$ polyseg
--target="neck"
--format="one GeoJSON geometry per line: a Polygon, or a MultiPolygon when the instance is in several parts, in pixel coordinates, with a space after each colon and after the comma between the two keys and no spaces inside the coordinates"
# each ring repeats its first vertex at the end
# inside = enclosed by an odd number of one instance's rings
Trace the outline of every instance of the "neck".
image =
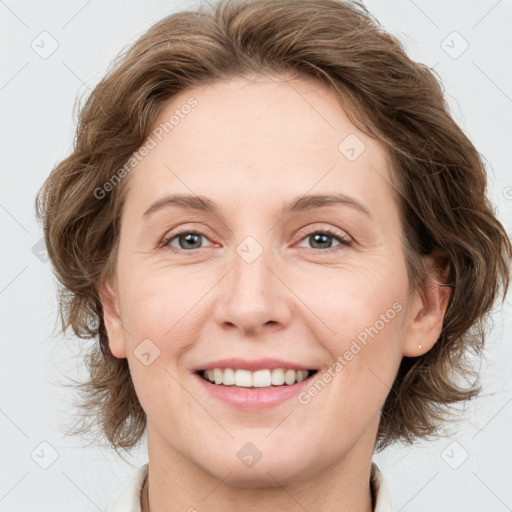
{"type": "Polygon", "coordinates": [[[150,430],[148,424],[148,449],[150,473],[144,485],[141,499],[143,512],[169,512],[205,509],[205,504],[210,512],[224,512],[239,511],[243,504],[243,511],[254,512],[265,510],[296,511],[298,506],[303,509],[321,512],[332,512],[342,510],[349,510],[355,512],[373,512],[371,491],[370,487],[372,444],[363,451],[367,456],[362,455],[360,447],[356,445],[351,453],[320,471],[316,468],[303,478],[293,478],[283,484],[275,478],[278,473],[272,470],[268,471],[268,485],[256,487],[245,487],[237,480],[230,479],[230,471],[226,471],[220,478],[193,463],[168,446],[155,430],[150,430]]]}

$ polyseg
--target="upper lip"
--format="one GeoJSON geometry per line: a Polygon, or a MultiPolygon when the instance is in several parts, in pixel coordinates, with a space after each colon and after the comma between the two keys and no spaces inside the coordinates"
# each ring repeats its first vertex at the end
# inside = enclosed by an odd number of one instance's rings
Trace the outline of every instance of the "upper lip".
{"type": "Polygon", "coordinates": [[[267,369],[273,369],[278,368],[300,370],[307,370],[314,369],[310,366],[307,366],[297,363],[274,358],[267,358],[250,360],[239,358],[230,358],[228,359],[222,359],[206,363],[196,368],[197,371],[207,370],[217,368],[225,368],[242,369],[252,371],[267,369]]]}

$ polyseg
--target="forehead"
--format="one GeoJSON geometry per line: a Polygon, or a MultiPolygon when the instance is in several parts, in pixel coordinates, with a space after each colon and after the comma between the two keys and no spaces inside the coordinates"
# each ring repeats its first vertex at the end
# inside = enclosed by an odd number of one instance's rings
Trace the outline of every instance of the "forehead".
{"type": "Polygon", "coordinates": [[[226,191],[238,190],[240,194],[232,201],[247,204],[247,199],[257,194],[263,197],[270,192],[295,196],[314,188],[316,193],[324,193],[336,189],[341,192],[349,191],[362,197],[379,193],[391,193],[383,190],[389,182],[389,172],[385,150],[380,143],[361,132],[349,119],[334,92],[317,80],[305,77],[293,78],[284,75],[272,77],[262,76],[227,79],[202,86],[188,88],[169,100],[161,110],[150,135],[156,145],[135,167],[130,176],[129,201],[143,202],[153,198],[168,188],[177,191],[222,198],[226,191]]]}

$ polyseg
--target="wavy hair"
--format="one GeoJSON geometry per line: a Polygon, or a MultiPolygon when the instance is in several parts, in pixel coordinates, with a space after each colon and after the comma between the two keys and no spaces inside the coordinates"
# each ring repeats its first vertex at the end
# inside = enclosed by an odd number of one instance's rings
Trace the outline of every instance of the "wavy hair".
{"type": "Polygon", "coordinates": [[[450,266],[445,285],[452,289],[441,333],[433,348],[417,358],[404,357],[382,411],[376,446],[379,450],[394,442],[435,435],[453,403],[470,399],[479,393],[478,372],[468,363],[467,352],[482,352],[491,310],[500,291],[505,297],[509,282],[511,243],[487,196],[487,178],[483,158],[449,113],[440,81],[433,70],[410,59],[399,40],[384,30],[362,4],[335,0],[222,0],[216,4],[169,15],[154,25],[117,59],[81,107],[72,153],[56,165],[36,196],[36,212],[43,225],[48,253],[59,281],[60,316],[63,332],[70,327],[78,338],[98,338],[86,355],[89,380],[80,383],[82,423],[73,433],[89,433],[99,426],[100,434],[117,450],[134,448],[146,430],[146,415],[137,398],[126,359],[115,358],[109,349],[98,285],[115,270],[121,213],[129,176],[99,200],[95,191],[109,181],[144,143],[164,105],[175,95],[190,87],[234,77],[286,73],[315,78],[334,91],[354,125],[383,144],[390,162],[393,185],[398,192],[408,274],[411,286],[422,291],[429,281],[422,256],[441,250],[450,266]],[[472,381],[470,386],[461,386],[461,378],[472,381]]]}

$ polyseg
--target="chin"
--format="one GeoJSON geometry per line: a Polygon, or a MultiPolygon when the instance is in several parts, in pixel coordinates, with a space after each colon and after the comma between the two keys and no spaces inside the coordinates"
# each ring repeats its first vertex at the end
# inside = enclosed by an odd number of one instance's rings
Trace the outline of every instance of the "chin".
{"type": "MultiPolygon", "coordinates": [[[[288,466],[285,473],[280,469],[276,468],[274,464],[264,463],[261,461],[257,465],[251,468],[223,466],[220,474],[216,475],[216,477],[224,480],[224,483],[236,488],[249,488],[256,489],[273,487],[276,488],[292,483],[300,479],[300,474],[296,471],[292,471],[288,466]],[[229,476],[225,476],[229,473],[229,476]]],[[[286,463],[282,466],[286,467],[289,463],[286,463]]]]}
{"type": "Polygon", "coordinates": [[[278,487],[309,478],[319,470],[312,467],[312,461],[306,461],[297,455],[297,448],[278,454],[276,450],[271,450],[269,454],[261,453],[261,458],[251,464],[242,462],[236,452],[231,456],[227,455],[227,451],[210,461],[211,465],[205,466],[203,460],[203,468],[215,478],[231,486],[238,488],[255,488],[278,487]]]}

